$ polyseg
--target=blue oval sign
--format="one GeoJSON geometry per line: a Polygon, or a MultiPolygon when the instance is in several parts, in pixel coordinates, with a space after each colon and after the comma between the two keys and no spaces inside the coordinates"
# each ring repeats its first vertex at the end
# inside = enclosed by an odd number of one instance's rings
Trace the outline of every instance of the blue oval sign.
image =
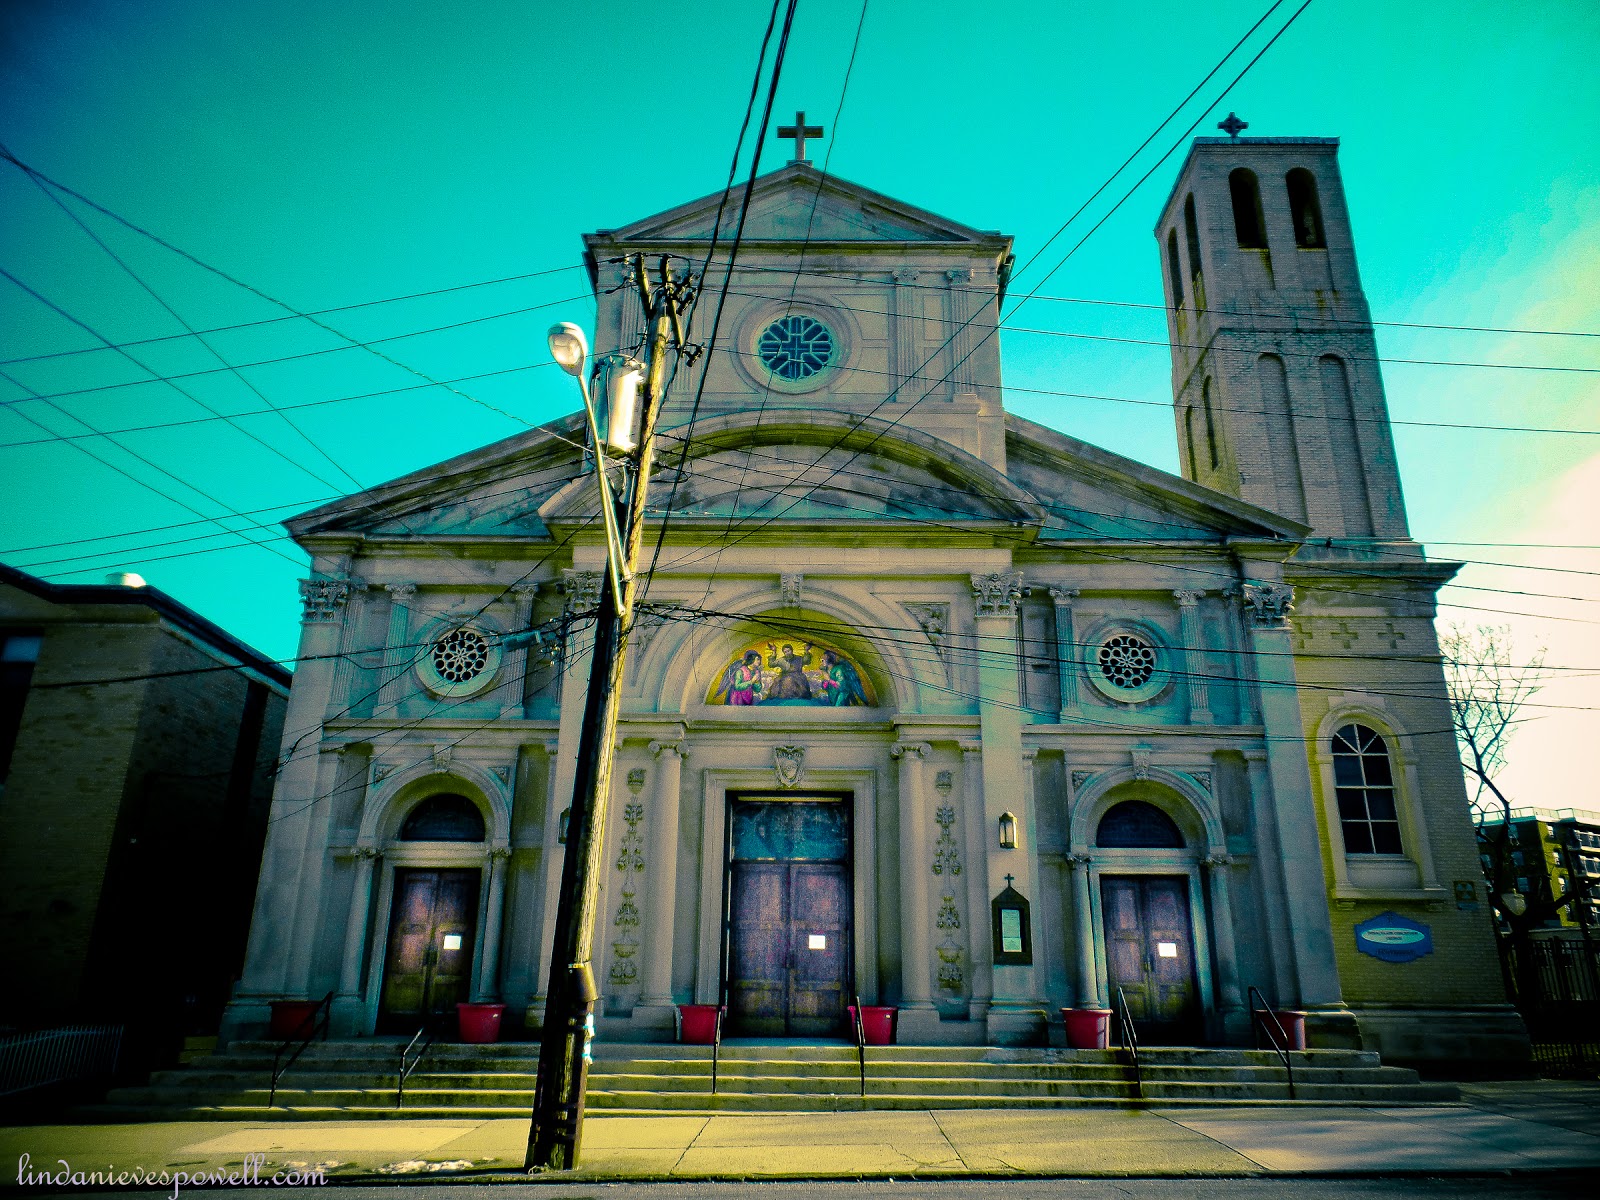
{"type": "Polygon", "coordinates": [[[1380,914],[1356,925],[1354,931],[1357,947],[1360,952],[1387,962],[1396,963],[1411,962],[1433,952],[1433,946],[1430,926],[1391,911],[1380,914]]]}

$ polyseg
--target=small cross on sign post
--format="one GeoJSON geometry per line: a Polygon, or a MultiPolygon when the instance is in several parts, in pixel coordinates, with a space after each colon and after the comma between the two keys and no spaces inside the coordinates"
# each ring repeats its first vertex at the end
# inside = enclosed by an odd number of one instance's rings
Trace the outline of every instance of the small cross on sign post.
{"type": "Polygon", "coordinates": [[[1238,118],[1236,114],[1230,111],[1226,119],[1218,123],[1217,127],[1227,133],[1233,141],[1237,141],[1242,130],[1248,128],[1248,123],[1238,118]]]}
{"type": "Polygon", "coordinates": [[[794,156],[790,161],[790,165],[809,163],[806,153],[806,141],[810,138],[820,138],[825,134],[821,125],[806,125],[805,114],[802,110],[797,112],[795,125],[789,126],[780,126],[777,131],[777,137],[794,140],[795,144],[794,156]]]}

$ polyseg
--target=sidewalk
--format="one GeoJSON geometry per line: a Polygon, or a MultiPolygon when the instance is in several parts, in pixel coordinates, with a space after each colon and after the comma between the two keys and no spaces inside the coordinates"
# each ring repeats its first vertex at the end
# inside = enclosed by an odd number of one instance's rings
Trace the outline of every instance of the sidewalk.
{"type": "MultiPolygon", "coordinates": [[[[1600,1083],[1523,1082],[1464,1085],[1462,1105],[1403,1108],[1308,1108],[1234,1107],[1004,1111],[980,1110],[588,1118],[585,1127],[582,1167],[562,1179],[856,1178],[1070,1176],[1080,1177],[1519,1172],[1600,1168],[1600,1083]]],[[[525,1120],[220,1122],[17,1127],[0,1132],[8,1185],[16,1186],[15,1164],[25,1152],[36,1169],[126,1169],[201,1171],[240,1165],[247,1154],[265,1154],[267,1170],[321,1167],[334,1179],[458,1175],[519,1178],[528,1125],[525,1120]]]]}

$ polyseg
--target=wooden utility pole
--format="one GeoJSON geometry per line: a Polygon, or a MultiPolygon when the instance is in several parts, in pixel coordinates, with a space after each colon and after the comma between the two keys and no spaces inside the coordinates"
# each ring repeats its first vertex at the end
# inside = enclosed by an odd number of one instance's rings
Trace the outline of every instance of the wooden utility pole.
{"type": "MultiPolygon", "coordinates": [[[[594,1004],[599,995],[592,969],[593,937],[627,643],[637,599],[636,571],[644,525],[647,488],[654,455],[654,430],[662,403],[669,348],[684,349],[679,303],[689,284],[674,281],[668,258],[659,259],[658,280],[652,285],[641,255],[629,260],[649,330],[637,448],[623,460],[631,478],[619,489],[615,501],[622,553],[620,563],[609,554],[595,620],[592,660],[579,743],[567,840],[554,930],[533,1112],[525,1169],[570,1169],[578,1165],[594,1004]]],[[[596,471],[605,470],[607,448],[595,445],[596,471]]]]}

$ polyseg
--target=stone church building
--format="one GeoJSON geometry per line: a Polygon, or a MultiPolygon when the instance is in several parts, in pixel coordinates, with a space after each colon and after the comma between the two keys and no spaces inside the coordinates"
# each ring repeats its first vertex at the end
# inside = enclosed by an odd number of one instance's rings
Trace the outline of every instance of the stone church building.
{"type": "MultiPolygon", "coordinates": [[[[726,1003],[731,1036],[842,1037],[849,998],[896,1007],[902,1044],[1061,1044],[1061,1008],[1125,1005],[1146,1040],[1200,1046],[1248,1042],[1250,987],[1276,1008],[1306,1011],[1312,1046],[1364,1046],[1399,1060],[1526,1055],[1521,1023],[1504,1001],[1434,633],[1435,594],[1455,572],[1411,540],[1333,138],[1203,138],[1194,142],[1154,231],[1168,301],[1180,478],[1006,413],[996,325],[1012,262],[1010,242],[794,162],[757,182],[715,352],[676,374],[663,420],[645,557],[672,510],[629,652],[596,947],[603,1040],[671,1040],[677,1005],[726,1003]]],[[[273,999],[334,997],[335,1034],[412,1033],[425,1010],[474,999],[506,1003],[508,1028],[539,1025],[589,658],[589,629],[606,549],[577,414],[296,517],[287,527],[312,557],[300,651],[248,957],[223,1033],[259,1032],[273,999]],[[501,636],[536,625],[557,632],[544,649],[507,650],[501,636]]],[[[717,194],[584,240],[598,308],[597,350],[637,351],[644,330],[623,255],[705,257],[720,198],[717,194]]],[[[721,278],[713,267],[699,337],[721,278]]]]}

